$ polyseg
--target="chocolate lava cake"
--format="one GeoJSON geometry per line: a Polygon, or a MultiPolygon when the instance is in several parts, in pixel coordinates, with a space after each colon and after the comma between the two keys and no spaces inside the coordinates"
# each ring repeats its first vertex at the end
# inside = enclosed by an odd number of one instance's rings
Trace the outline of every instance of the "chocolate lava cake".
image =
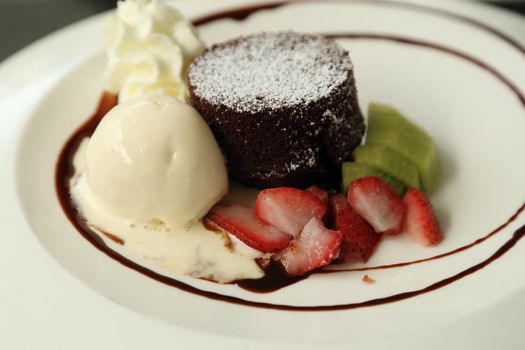
{"type": "Polygon", "coordinates": [[[232,40],[212,46],[191,64],[189,71],[190,102],[202,115],[210,126],[226,157],[230,175],[248,186],[263,187],[288,186],[305,187],[314,184],[337,187],[340,180],[340,163],[351,159],[352,151],[359,144],[364,133],[364,122],[358,103],[352,63],[347,52],[333,40],[318,35],[289,32],[261,33],[232,40]]]}

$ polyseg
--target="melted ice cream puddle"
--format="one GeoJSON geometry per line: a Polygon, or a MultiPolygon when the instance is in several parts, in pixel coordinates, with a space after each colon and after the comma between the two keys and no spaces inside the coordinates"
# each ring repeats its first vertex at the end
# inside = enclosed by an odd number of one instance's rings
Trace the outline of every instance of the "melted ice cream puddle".
{"type": "Polygon", "coordinates": [[[70,186],[72,198],[90,228],[101,237],[108,246],[130,259],[143,265],[144,262],[167,272],[182,274],[198,278],[210,279],[218,282],[225,283],[240,279],[260,278],[265,274],[254,260],[263,256],[263,254],[249,247],[229,234],[208,230],[201,221],[196,221],[187,228],[169,229],[166,225],[159,221],[148,222],[140,224],[121,219],[99,209],[91,193],[87,187],[84,158],[88,140],[86,138],[80,146],[74,158],[75,174],[71,180],[70,186]],[[109,238],[106,233],[110,234],[121,240],[122,244],[116,243],[115,238],[109,238]]]}

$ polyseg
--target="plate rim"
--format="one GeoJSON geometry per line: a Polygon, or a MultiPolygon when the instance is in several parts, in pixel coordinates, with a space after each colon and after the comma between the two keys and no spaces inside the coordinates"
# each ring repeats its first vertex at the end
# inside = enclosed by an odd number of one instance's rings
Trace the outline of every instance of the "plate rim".
{"type": "MultiPolygon", "coordinates": [[[[5,66],[6,61],[16,61],[18,56],[16,55],[24,53],[26,55],[32,54],[31,52],[39,49],[46,44],[47,41],[52,39],[56,36],[60,34],[65,33],[69,31],[73,28],[75,28],[79,25],[84,25],[87,23],[91,24],[100,22],[100,17],[104,15],[98,15],[93,17],[92,17],[75,24],[52,34],[48,37],[42,39],[19,52],[19,53],[9,57],[7,60],[2,63],[1,67],[5,66]],[[40,46],[35,48],[36,47],[33,45],[40,46]]],[[[0,144],[0,151],[9,149],[7,147],[2,147],[5,145],[0,144]]],[[[2,72],[0,68],[0,77],[2,72]]],[[[260,0],[256,2],[264,2],[260,0]]],[[[425,1],[418,1],[423,3],[425,1]]],[[[4,179],[1,176],[0,179],[4,179]]],[[[57,79],[57,77],[54,78],[57,79]]]]}

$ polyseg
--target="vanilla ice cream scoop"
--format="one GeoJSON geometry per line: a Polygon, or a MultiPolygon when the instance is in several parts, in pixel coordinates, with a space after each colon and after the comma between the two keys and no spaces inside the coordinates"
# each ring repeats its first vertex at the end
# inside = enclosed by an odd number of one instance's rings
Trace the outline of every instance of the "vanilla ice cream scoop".
{"type": "Polygon", "coordinates": [[[214,137],[208,126],[196,110],[190,106],[164,95],[153,95],[146,97],[138,97],[118,105],[105,116],[92,136],[87,147],[85,160],[87,187],[96,203],[101,209],[121,219],[127,220],[131,223],[146,223],[165,224],[170,228],[187,226],[204,216],[212,206],[228,192],[227,174],[223,157],[214,137]]]}

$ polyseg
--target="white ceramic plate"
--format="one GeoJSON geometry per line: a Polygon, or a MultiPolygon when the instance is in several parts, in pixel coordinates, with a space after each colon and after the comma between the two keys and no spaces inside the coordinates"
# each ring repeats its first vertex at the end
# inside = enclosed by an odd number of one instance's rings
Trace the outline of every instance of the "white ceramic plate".
{"type": "MultiPolygon", "coordinates": [[[[525,165],[522,152],[525,148],[525,22],[521,18],[479,6],[453,3],[415,4],[384,1],[308,1],[259,11],[242,20],[225,19],[208,22],[199,28],[207,44],[262,30],[290,29],[352,36],[338,39],[350,51],[354,62],[361,106],[371,101],[391,102],[433,134],[445,170],[442,184],[432,198],[446,235],[444,243],[434,249],[419,248],[402,239],[387,239],[369,263],[371,267],[439,256],[468,245],[500,228],[498,232],[471,248],[446,257],[404,267],[344,273],[317,275],[271,294],[252,294],[230,285],[222,286],[179,276],[174,277],[194,287],[251,302],[248,306],[201,297],[154,281],[108,258],[78,234],[64,216],[54,193],[53,177],[56,158],[66,138],[93,112],[101,92],[104,63],[100,34],[103,16],[95,17],[58,33],[14,56],[0,67],[2,114],[0,118],[1,191],[0,218],[5,228],[0,253],[0,271],[4,279],[0,291],[0,329],[10,330],[0,338],[0,349],[74,347],[79,348],[137,348],[176,344],[185,347],[201,345],[210,338],[218,348],[253,346],[349,346],[415,346],[420,341],[433,341],[426,348],[465,343],[465,337],[477,334],[480,349],[495,343],[515,347],[525,344],[525,340],[514,323],[525,320],[516,310],[525,310],[525,273],[523,269],[525,246],[520,241],[507,251],[515,231],[525,224],[525,214],[517,213],[525,201],[525,165]],[[321,311],[275,310],[281,306],[322,307],[352,304],[352,309],[321,311]],[[360,281],[365,272],[378,281],[371,286],[360,281]],[[500,318],[488,337],[488,321],[500,318]],[[489,264],[490,258],[497,252],[505,253],[489,264]],[[382,303],[393,296],[398,301],[382,303]]],[[[195,18],[214,14],[221,8],[254,7],[241,1],[204,2],[175,1],[176,5],[195,18]]]]}

